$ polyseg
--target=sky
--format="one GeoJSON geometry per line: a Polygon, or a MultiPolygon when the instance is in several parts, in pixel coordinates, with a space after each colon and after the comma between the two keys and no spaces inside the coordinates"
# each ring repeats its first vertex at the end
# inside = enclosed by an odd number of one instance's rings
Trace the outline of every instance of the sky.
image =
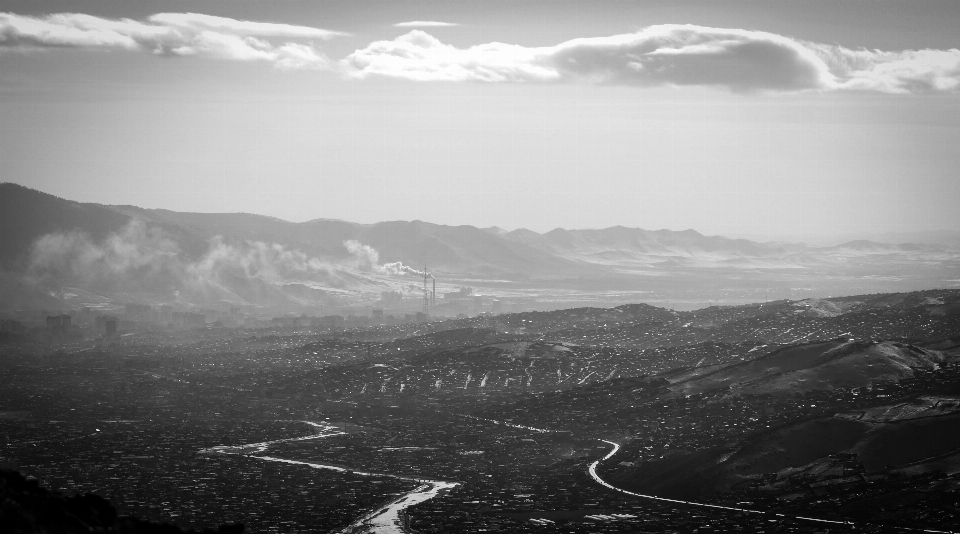
{"type": "Polygon", "coordinates": [[[240,1],[3,1],[0,12],[0,178],[73,200],[201,212],[249,212],[297,222],[327,217],[364,223],[417,219],[441,224],[530,229],[628,227],[694,229],[706,234],[792,236],[960,229],[960,37],[960,2],[854,1],[757,2],[593,1],[240,1]]]}

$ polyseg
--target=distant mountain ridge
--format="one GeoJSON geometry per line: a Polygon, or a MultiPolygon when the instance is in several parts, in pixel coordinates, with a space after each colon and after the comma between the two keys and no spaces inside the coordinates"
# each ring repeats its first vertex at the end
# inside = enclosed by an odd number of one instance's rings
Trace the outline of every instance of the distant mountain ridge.
{"type": "Polygon", "coordinates": [[[661,230],[654,231],[619,226],[601,229],[569,230],[558,228],[544,234],[539,234],[523,229],[503,234],[506,238],[555,252],[563,251],[580,255],[595,255],[615,251],[632,255],[639,259],[646,257],[721,257],[726,260],[735,257],[762,257],[786,253],[788,249],[741,239],[732,239],[721,236],[706,236],[691,229],[681,231],[661,230]]]}
{"type": "MultiPolygon", "coordinates": [[[[482,229],[467,225],[451,226],[418,221],[390,221],[368,224],[320,218],[299,224],[268,216],[244,213],[193,213],[122,205],[116,206],[75,202],[10,183],[0,184],[0,259],[6,267],[23,257],[35,240],[46,233],[80,230],[100,239],[136,218],[160,225],[179,239],[192,238],[194,249],[203,241],[217,235],[244,240],[274,242],[303,249],[312,254],[339,257],[348,256],[342,242],[353,239],[376,248],[384,261],[402,261],[415,265],[426,263],[452,269],[468,264],[486,266],[493,271],[553,266],[568,275],[582,267],[565,255],[586,256],[616,251],[642,257],[700,257],[717,259],[756,258],[785,255],[815,248],[798,243],[761,243],[749,240],[705,235],[693,230],[650,230],[620,226],[598,229],[556,229],[543,233],[522,229],[507,231],[497,227],[482,229]]],[[[843,244],[822,248],[883,251],[940,249],[933,245],[902,244],[894,245],[864,240],[853,240],[843,244]]]]}
{"type": "Polygon", "coordinates": [[[758,256],[773,253],[770,247],[743,240],[732,240],[718,236],[706,237],[692,230],[677,232],[667,230],[651,231],[618,227],[601,230],[555,230],[542,235],[525,229],[499,233],[466,225],[452,226],[416,221],[394,221],[364,224],[328,219],[317,219],[302,223],[294,223],[268,216],[240,213],[220,214],[186,213],[132,206],[113,206],[74,202],[14,184],[0,184],[0,264],[9,269],[23,267],[36,240],[49,233],[83,231],[98,241],[120,230],[134,218],[162,227],[189,255],[201,251],[205,242],[215,236],[280,244],[297,248],[316,256],[343,258],[350,255],[342,243],[353,239],[375,248],[384,262],[400,261],[412,265],[427,265],[436,269],[494,274],[516,274],[558,276],[598,274],[588,263],[569,257],[569,253],[579,254],[601,252],[612,248],[653,255],[724,254],[739,256],[758,256]]]}
{"type": "MultiPolygon", "coordinates": [[[[870,275],[883,262],[889,263],[894,276],[923,262],[943,271],[960,264],[960,252],[928,244],[885,244],[859,240],[831,247],[816,248],[796,243],[767,243],[705,235],[695,231],[649,230],[619,226],[602,229],[555,229],[544,234],[525,229],[507,231],[497,227],[451,226],[418,221],[390,221],[368,224],[320,218],[298,224],[263,215],[240,213],[188,213],[131,206],[113,206],[71,201],[11,183],[0,184],[0,269],[14,277],[26,274],[35,279],[38,264],[45,268],[42,274],[51,283],[72,272],[75,287],[89,287],[91,277],[78,272],[76,258],[38,259],[37,244],[44,239],[49,251],[67,250],[109,272],[99,273],[100,286],[132,269],[142,278],[148,273],[158,280],[142,285],[149,290],[168,291],[190,289],[204,298],[241,303],[303,303],[301,299],[267,287],[313,280],[319,289],[346,290],[375,294],[390,287],[364,274],[388,273],[401,267],[411,272],[425,268],[442,276],[518,282],[567,280],[575,286],[582,280],[634,280],[644,276],[702,279],[720,271],[736,278],[747,272],[812,272],[859,269],[870,275]],[[231,273],[212,276],[208,270],[220,268],[231,261],[231,273]],[[195,278],[192,289],[176,285],[187,274],[195,278]],[[236,286],[243,278],[253,278],[241,288],[236,286]]],[[[3,282],[3,292],[19,294],[18,303],[30,291],[3,282]]]]}

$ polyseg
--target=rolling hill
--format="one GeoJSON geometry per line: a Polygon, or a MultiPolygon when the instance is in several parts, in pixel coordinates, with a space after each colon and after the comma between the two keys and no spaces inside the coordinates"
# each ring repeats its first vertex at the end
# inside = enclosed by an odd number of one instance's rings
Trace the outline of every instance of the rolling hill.
{"type": "Polygon", "coordinates": [[[731,394],[795,394],[809,390],[860,387],[886,380],[894,381],[913,376],[916,369],[933,370],[949,358],[943,353],[893,341],[849,341],[844,339],[785,347],[757,359],[735,364],[673,384],[670,390],[679,395],[691,395],[729,387],[731,394]]]}
{"type": "Polygon", "coordinates": [[[751,435],[725,446],[643,463],[636,469],[620,470],[612,479],[625,487],[670,497],[702,499],[722,492],[745,491],[771,495],[810,492],[810,487],[860,483],[874,475],[904,475],[935,471],[954,471],[960,467],[960,437],[956,430],[960,414],[957,397],[928,396],[893,405],[875,407],[864,412],[845,413],[798,422],[751,435]]]}

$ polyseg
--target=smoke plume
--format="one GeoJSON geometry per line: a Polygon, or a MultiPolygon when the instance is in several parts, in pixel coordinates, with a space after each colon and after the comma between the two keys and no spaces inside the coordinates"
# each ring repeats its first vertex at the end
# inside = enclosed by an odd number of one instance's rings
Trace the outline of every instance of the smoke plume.
{"type": "MultiPolygon", "coordinates": [[[[419,276],[424,276],[424,272],[403,264],[402,262],[396,262],[380,264],[378,251],[371,246],[363,244],[356,240],[348,240],[343,242],[346,249],[355,257],[361,268],[370,269],[379,273],[391,275],[402,275],[409,274],[419,276]]],[[[430,277],[433,278],[429,273],[425,273],[430,277]]]]}
{"type": "Polygon", "coordinates": [[[51,290],[65,286],[75,287],[104,292],[179,294],[186,300],[196,303],[229,302],[280,305],[297,299],[284,293],[283,287],[293,283],[315,288],[356,288],[358,284],[370,284],[354,274],[357,270],[397,276],[424,276],[424,272],[397,262],[381,264],[378,250],[353,239],[343,243],[352,259],[335,261],[318,258],[303,251],[276,243],[230,239],[220,236],[212,237],[201,252],[187,254],[177,242],[155,225],[135,219],[121,229],[100,240],[80,231],[53,233],[42,236],[33,245],[24,277],[26,282],[51,290]]]}
{"type": "Polygon", "coordinates": [[[148,227],[142,221],[134,220],[119,232],[111,234],[100,243],[95,243],[88,234],[81,232],[55,233],[42,236],[33,245],[27,277],[30,282],[39,283],[60,280],[89,285],[95,285],[104,281],[130,275],[141,277],[153,277],[163,274],[176,276],[181,269],[180,250],[176,243],[164,237],[158,229],[148,227]]]}
{"type": "Polygon", "coordinates": [[[177,243],[164,235],[160,229],[134,219],[121,230],[98,242],[83,232],[52,233],[43,236],[34,243],[25,277],[28,282],[43,286],[76,285],[93,289],[110,290],[171,292],[181,290],[208,298],[239,297],[253,280],[272,285],[310,281],[333,287],[342,287],[345,283],[338,266],[309,255],[300,250],[287,248],[279,244],[256,241],[231,241],[219,236],[212,238],[204,252],[197,257],[189,258],[177,243]]]}
{"type": "Polygon", "coordinates": [[[270,283],[277,283],[289,281],[291,277],[316,275],[331,276],[334,267],[297,249],[289,249],[276,243],[244,241],[239,243],[228,243],[223,237],[217,236],[211,240],[209,249],[199,261],[189,264],[186,269],[198,279],[216,279],[217,275],[228,268],[247,278],[257,278],[270,283]]]}

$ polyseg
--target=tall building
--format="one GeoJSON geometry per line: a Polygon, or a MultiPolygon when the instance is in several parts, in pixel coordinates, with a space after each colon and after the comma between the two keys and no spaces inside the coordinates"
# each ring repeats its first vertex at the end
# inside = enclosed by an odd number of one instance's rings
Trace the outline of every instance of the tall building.
{"type": "Polygon", "coordinates": [[[473,288],[467,287],[460,287],[457,292],[446,293],[442,296],[446,299],[454,300],[470,298],[473,294],[473,288]]]}
{"type": "Polygon", "coordinates": [[[111,338],[117,336],[118,324],[119,320],[115,317],[107,317],[104,322],[105,326],[105,333],[106,337],[111,338]]]}
{"type": "Polygon", "coordinates": [[[381,302],[385,305],[397,305],[401,304],[402,300],[402,291],[385,291],[381,293],[381,302]]]}

